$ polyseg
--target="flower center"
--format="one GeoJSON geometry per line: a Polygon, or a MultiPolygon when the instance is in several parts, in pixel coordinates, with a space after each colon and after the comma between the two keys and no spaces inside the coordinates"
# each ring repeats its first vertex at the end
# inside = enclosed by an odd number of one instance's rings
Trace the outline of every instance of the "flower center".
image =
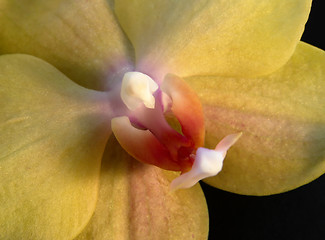
{"type": "Polygon", "coordinates": [[[197,96],[186,84],[182,79],[168,74],[160,86],[149,76],[139,72],[128,72],[124,75],[120,89],[120,98],[127,108],[124,116],[118,117],[112,119],[112,130],[122,147],[132,156],[139,161],[155,165],[164,169],[176,171],[181,171],[183,174],[172,182],[171,189],[185,188],[190,187],[203,178],[215,175],[221,170],[223,160],[229,147],[233,145],[241,135],[239,134],[229,135],[218,144],[215,150],[211,150],[203,148],[204,136],[204,130],[203,113],[202,108],[197,96]],[[172,115],[179,123],[181,127],[181,133],[173,128],[166,120],[167,115],[172,115]]]}

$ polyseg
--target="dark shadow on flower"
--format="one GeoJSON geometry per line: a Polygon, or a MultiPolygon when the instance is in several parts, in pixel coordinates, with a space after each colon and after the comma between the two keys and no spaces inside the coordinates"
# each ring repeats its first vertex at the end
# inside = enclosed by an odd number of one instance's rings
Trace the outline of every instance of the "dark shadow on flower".
{"type": "Polygon", "coordinates": [[[284,240],[288,239],[307,240],[320,240],[325,238],[325,231],[324,227],[325,221],[325,174],[323,176],[309,184],[285,193],[275,195],[260,197],[238,195],[220,190],[203,183],[201,185],[205,193],[209,209],[210,223],[210,229],[209,240],[220,239],[221,235],[223,240],[262,240],[284,240]]]}

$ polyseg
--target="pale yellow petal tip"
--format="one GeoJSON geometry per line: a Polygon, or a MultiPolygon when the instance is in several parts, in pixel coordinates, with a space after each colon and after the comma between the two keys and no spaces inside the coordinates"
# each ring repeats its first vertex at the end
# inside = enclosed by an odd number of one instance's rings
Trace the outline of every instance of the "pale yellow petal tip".
{"type": "Polygon", "coordinates": [[[227,136],[220,141],[214,150],[209,149],[201,147],[197,149],[194,162],[191,170],[183,174],[176,178],[171,182],[170,188],[171,192],[181,188],[189,188],[195,185],[196,183],[205,178],[214,176],[218,174],[222,169],[224,159],[229,148],[238,141],[238,140],[242,135],[241,131],[240,133],[232,134],[227,136]]]}
{"type": "Polygon", "coordinates": [[[142,103],[148,108],[154,109],[155,105],[155,99],[153,94],[158,88],[157,83],[151,78],[147,75],[139,72],[127,72],[124,76],[122,82],[121,91],[120,96],[126,106],[132,111],[139,107],[142,103]]]}

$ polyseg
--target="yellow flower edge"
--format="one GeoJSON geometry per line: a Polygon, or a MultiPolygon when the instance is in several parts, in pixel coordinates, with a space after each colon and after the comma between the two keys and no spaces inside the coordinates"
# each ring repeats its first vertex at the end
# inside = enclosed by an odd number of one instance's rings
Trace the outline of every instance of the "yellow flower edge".
{"type": "Polygon", "coordinates": [[[25,4],[18,0],[0,0],[0,23],[1,27],[0,36],[0,54],[17,53],[25,53],[42,59],[54,66],[72,80],[85,87],[100,90],[106,90],[108,87],[108,81],[115,77],[109,74],[119,68],[119,66],[128,62],[132,53],[130,44],[123,33],[116,20],[113,11],[106,0],[94,0],[90,2],[87,0],[81,0],[77,2],[72,0],[53,0],[47,1],[37,0],[25,4]]]}
{"type": "Polygon", "coordinates": [[[224,168],[216,177],[205,179],[207,183],[218,188],[239,194],[256,195],[266,195],[284,192],[296,188],[313,180],[325,172],[325,161],[324,157],[325,139],[325,52],[300,41],[292,58],[280,69],[265,77],[249,79],[241,78],[225,78],[214,76],[198,76],[185,79],[199,95],[203,105],[206,122],[206,146],[211,146],[229,132],[243,132],[242,138],[231,148],[224,162],[224,168]]]}
{"type": "Polygon", "coordinates": [[[211,75],[238,77],[252,77],[264,75],[272,72],[279,68],[288,61],[301,37],[308,17],[311,5],[311,0],[273,0],[269,1],[249,0],[230,0],[226,1],[204,0],[152,0],[115,0],[115,11],[119,22],[135,49],[136,64],[138,71],[145,72],[150,68],[167,73],[172,73],[181,77],[206,74],[211,75]]]}
{"type": "Polygon", "coordinates": [[[101,158],[110,133],[109,122],[110,117],[108,111],[103,111],[102,101],[107,97],[101,93],[83,88],[73,82],[52,66],[40,59],[27,55],[13,54],[0,56],[0,194],[0,239],[70,239],[80,232],[90,219],[96,206],[101,158]]]}

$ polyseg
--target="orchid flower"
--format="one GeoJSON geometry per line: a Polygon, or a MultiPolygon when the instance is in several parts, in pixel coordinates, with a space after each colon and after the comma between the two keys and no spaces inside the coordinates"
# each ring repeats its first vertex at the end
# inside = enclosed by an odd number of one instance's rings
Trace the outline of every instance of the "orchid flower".
{"type": "Polygon", "coordinates": [[[310,10],[311,0],[272,0],[268,1],[246,0],[92,0],[0,0],[0,239],[206,239],[208,235],[208,213],[203,192],[197,182],[203,179],[212,186],[239,194],[264,195],[279,193],[293,189],[315,179],[325,172],[324,150],[325,146],[325,55],[323,51],[299,41],[310,10]]]}

